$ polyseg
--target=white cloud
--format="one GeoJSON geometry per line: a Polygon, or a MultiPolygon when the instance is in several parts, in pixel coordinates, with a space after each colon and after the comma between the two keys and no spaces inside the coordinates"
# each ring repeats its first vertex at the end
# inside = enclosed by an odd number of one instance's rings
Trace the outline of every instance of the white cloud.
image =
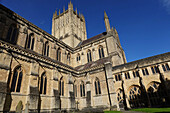
{"type": "Polygon", "coordinates": [[[163,8],[164,6],[170,15],[170,0],[160,0],[163,6],[163,8]]]}

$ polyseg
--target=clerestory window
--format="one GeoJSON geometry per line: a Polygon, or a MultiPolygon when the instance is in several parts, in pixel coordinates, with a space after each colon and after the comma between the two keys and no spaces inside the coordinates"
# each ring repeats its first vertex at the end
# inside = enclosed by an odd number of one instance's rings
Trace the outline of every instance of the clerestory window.
{"type": "Polygon", "coordinates": [[[87,61],[90,62],[92,61],[92,57],[91,52],[92,51],[88,50],[87,55],[87,61]]]}
{"type": "Polygon", "coordinates": [[[104,53],[103,48],[101,45],[98,50],[99,54],[99,58],[103,58],[104,57],[104,53]]]}

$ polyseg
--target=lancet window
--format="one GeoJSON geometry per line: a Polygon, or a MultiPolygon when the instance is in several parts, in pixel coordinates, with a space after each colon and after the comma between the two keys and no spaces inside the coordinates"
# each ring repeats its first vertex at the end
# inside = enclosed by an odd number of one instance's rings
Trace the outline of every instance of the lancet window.
{"type": "Polygon", "coordinates": [[[83,81],[82,81],[80,85],[80,96],[83,97],[85,96],[85,85],[83,81]]]}
{"type": "Polygon", "coordinates": [[[60,96],[64,96],[64,82],[62,77],[59,82],[59,94],[60,96]]]}
{"type": "Polygon", "coordinates": [[[152,66],[151,69],[153,74],[160,72],[159,71],[158,67],[156,66],[152,66]]]}
{"type": "Polygon", "coordinates": [[[11,83],[12,81],[11,86],[11,90],[10,88],[11,92],[20,92],[22,82],[23,76],[23,71],[21,67],[19,65],[19,67],[15,69],[13,73],[12,79],[11,83]]]}
{"type": "Polygon", "coordinates": [[[59,47],[57,50],[57,61],[61,61],[61,49],[59,47]]]}
{"type": "Polygon", "coordinates": [[[92,51],[88,50],[87,55],[87,61],[90,62],[92,61],[92,57],[91,52],[92,51]]]}
{"type": "Polygon", "coordinates": [[[81,59],[79,52],[77,55],[77,61],[78,63],[81,59]]]}
{"type": "Polygon", "coordinates": [[[49,56],[49,45],[48,40],[46,43],[45,41],[44,48],[44,56],[49,56]]]}
{"type": "Polygon", "coordinates": [[[27,38],[26,44],[26,48],[33,50],[34,48],[34,40],[35,42],[34,34],[32,32],[27,38]]]}
{"type": "Polygon", "coordinates": [[[170,69],[169,65],[166,63],[167,64],[162,64],[162,67],[164,71],[169,71],[170,69]]]}
{"type": "Polygon", "coordinates": [[[129,72],[125,72],[125,79],[130,79],[130,75],[129,72]]]}
{"type": "Polygon", "coordinates": [[[103,58],[104,57],[104,53],[103,48],[101,45],[98,50],[99,54],[99,58],[103,58]]]}
{"type": "Polygon", "coordinates": [[[46,94],[47,84],[47,78],[45,73],[44,72],[41,76],[40,85],[40,94],[46,94]]]}
{"type": "Polygon", "coordinates": [[[8,42],[15,43],[17,39],[16,40],[17,36],[17,26],[15,24],[11,24],[11,25],[8,30],[7,38],[6,39],[8,42]]]}
{"type": "Polygon", "coordinates": [[[96,95],[101,94],[100,82],[98,78],[97,77],[94,83],[95,87],[95,91],[96,95]]]}
{"type": "Polygon", "coordinates": [[[144,76],[147,75],[149,75],[149,73],[147,69],[148,68],[144,68],[143,70],[142,68],[142,72],[144,76]]]}

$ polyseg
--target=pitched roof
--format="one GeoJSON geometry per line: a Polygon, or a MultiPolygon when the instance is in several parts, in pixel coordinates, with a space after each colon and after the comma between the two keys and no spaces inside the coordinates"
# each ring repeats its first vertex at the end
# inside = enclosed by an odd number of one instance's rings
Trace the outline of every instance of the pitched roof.
{"type": "Polygon", "coordinates": [[[98,39],[108,34],[106,33],[108,32],[104,32],[102,33],[88,39],[83,41],[82,43],[81,41],[77,47],[81,46],[93,41],[98,39]]]}
{"type": "Polygon", "coordinates": [[[75,69],[79,71],[90,68],[98,66],[107,62],[110,62],[111,58],[109,57],[104,57],[106,58],[99,59],[99,60],[87,63],[87,64],[75,67],[75,69]]]}
{"type": "Polygon", "coordinates": [[[121,70],[126,69],[133,69],[137,67],[135,66],[140,67],[147,66],[148,65],[152,65],[157,63],[170,61],[170,52],[166,52],[168,53],[165,53],[149,57],[145,58],[130,62],[116,66],[112,67],[112,70],[117,70],[117,69],[121,70]]]}

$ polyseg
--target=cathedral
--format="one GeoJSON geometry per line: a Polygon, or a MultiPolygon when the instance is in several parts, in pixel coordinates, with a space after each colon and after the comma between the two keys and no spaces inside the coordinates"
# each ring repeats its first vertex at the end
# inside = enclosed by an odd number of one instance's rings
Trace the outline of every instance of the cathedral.
{"type": "Polygon", "coordinates": [[[136,108],[151,107],[166,107],[170,106],[170,52],[146,58],[131,62],[127,62],[124,51],[120,43],[118,33],[116,29],[110,26],[109,19],[105,11],[104,14],[104,19],[106,31],[93,37],[87,39],[86,26],[85,18],[82,14],[78,14],[73,8],[71,1],[68,5],[68,9],[61,12],[55,11],[52,18],[52,34],[48,33],[35,25],[4,6],[0,4],[0,112],[17,112],[34,113],[41,112],[45,113],[70,112],[102,112],[105,110],[124,110],[136,108]]]}

